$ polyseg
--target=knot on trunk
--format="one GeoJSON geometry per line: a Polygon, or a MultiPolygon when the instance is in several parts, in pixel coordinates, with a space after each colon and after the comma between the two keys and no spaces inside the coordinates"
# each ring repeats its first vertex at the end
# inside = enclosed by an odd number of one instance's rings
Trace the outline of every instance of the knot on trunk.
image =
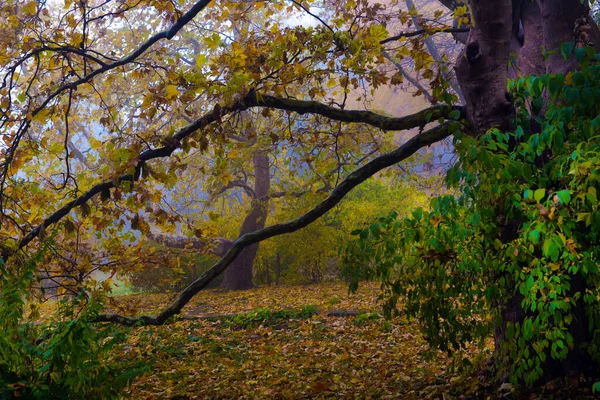
{"type": "Polygon", "coordinates": [[[466,57],[469,62],[470,63],[474,63],[481,59],[482,55],[480,50],[480,46],[478,41],[474,41],[470,43],[469,43],[466,48],[466,57]]]}

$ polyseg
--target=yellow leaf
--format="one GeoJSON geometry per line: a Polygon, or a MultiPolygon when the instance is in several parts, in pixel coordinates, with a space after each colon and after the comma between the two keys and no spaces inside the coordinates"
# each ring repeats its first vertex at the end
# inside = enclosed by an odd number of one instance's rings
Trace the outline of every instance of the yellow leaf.
{"type": "Polygon", "coordinates": [[[70,44],[74,46],[79,47],[83,41],[83,37],[82,34],[78,32],[74,32],[71,37],[70,40],[70,44]]]}
{"type": "Polygon", "coordinates": [[[235,150],[231,150],[227,155],[227,158],[233,159],[234,157],[235,159],[238,154],[238,150],[234,149],[235,150]]]}
{"type": "Polygon", "coordinates": [[[98,140],[92,136],[90,136],[89,140],[89,144],[91,149],[95,150],[99,149],[102,145],[102,141],[98,140]]]}
{"type": "Polygon", "coordinates": [[[167,99],[172,99],[176,98],[179,94],[179,92],[176,85],[167,85],[165,91],[167,99]]]}
{"type": "Polygon", "coordinates": [[[196,67],[200,68],[206,64],[208,60],[205,54],[199,54],[196,58],[196,67]]]}
{"type": "Polygon", "coordinates": [[[212,35],[203,39],[203,42],[208,45],[208,47],[212,50],[216,50],[216,49],[219,45],[221,41],[220,35],[217,33],[213,33],[212,35]]]}
{"type": "Polygon", "coordinates": [[[36,1],[32,1],[24,5],[21,9],[21,13],[27,16],[32,16],[36,14],[37,12],[37,3],[36,1]]]}
{"type": "Polygon", "coordinates": [[[42,123],[45,123],[48,118],[50,111],[47,109],[42,109],[41,111],[36,114],[33,118],[33,122],[34,121],[42,123]]]}

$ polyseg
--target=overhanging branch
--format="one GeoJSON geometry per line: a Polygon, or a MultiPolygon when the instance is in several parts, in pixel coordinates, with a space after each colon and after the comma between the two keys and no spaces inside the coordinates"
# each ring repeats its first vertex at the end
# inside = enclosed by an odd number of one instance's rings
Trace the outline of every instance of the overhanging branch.
{"type": "MultiPolygon", "coordinates": [[[[134,182],[140,179],[142,168],[145,162],[155,159],[169,157],[175,150],[179,148],[182,140],[210,124],[221,120],[224,115],[254,107],[267,107],[295,112],[303,114],[308,113],[317,114],[336,120],[344,122],[365,123],[386,130],[401,130],[424,126],[430,121],[434,121],[440,118],[448,118],[452,111],[459,111],[460,119],[464,118],[463,107],[443,106],[435,106],[404,117],[387,117],[367,111],[347,110],[342,110],[314,101],[307,101],[279,98],[271,96],[262,96],[252,93],[243,100],[235,103],[228,107],[216,107],[211,111],[180,130],[171,138],[168,145],[160,148],[145,151],[139,154],[135,166],[130,174],[123,175],[117,178],[105,181],[96,185],[52,214],[21,239],[18,249],[24,248],[47,227],[59,221],[75,208],[84,204],[96,195],[116,187],[124,182],[134,182]]],[[[5,260],[11,255],[2,254],[5,260]]]]}
{"type": "MultiPolygon", "coordinates": [[[[252,93],[245,98],[244,103],[249,107],[267,107],[282,110],[292,111],[301,114],[317,114],[338,121],[352,123],[364,123],[383,130],[390,131],[402,130],[425,126],[428,122],[436,120],[440,118],[447,118],[453,110],[457,110],[461,113],[463,112],[463,107],[459,107],[444,105],[436,106],[425,109],[411,115],[400,117],[389,117],[369,111],[355,110],[344,110],[326,105],[320,102],[299,100],[269,96],[264,96],[252,93]]],[[[464,115],[461,114],[461,119],[464,115]]]]}
{"type": "Polygon", "coordinates": [[[335,206],[354,188],[378,172],[406,159],[422,148],[437,142],[453,134],[452,123],[445,123],[418,135],[410,139],[396,150],[378,157],[356,170],[343,180],[331,193],[328,197],[303,215],[285,223],[273,225],[242,236],[236,240],[224,256],[199,278],[182,291],[176,300],[159,314],[155,316],[128,317],[116,314],[108,314],[100,315],[96,318],[96,322],[115,322],[126,325],[133,325],[139,323],[150,325],[162,325],[172,316],[179,313],[195,294],[204,288],[225,270],[242,250],[251,245],[275,236],[294,232],[307,226],[319,218],[335,206]]]}
{"type": "Polygon", "coordinates": [[[396,35],[392,36],[378,42],[383,45],[384,44],[399,40],[404,38],[408,38],[417,36],[425,34],[430,34],[428,35],[439,33],[465,33],[470,31],[470,28],[448,28],[444,29],[433,30],[429,29],[419,29],[414,31],[408,32],[402,32],[396,35]]]}
{"type": "MultiPolygon", "coordinates": [[[[50,102],[65,92],[75,90],[80,86],[91,81],[97,76],[109,71],[128,64],[134,61],[143,54],[158,41],[165,39],[170,40],[201,11],[209,5],[212,0],[200,0],[191,7],[186,13],[182,14],[170,28],[152,36],[129,55],[109,64],[103,64],[100,62],[101,67],[82,77],[71,82],[62,84],[53,92],[38,106],[31,113],[31,117],[34,117],[48,106],[50,102]]],[[[27,118],[21,125],[13,141],[5,152],[5,160],[1,163],[2,169],[0,172],[0,212],[3,212],[3,202],[2,198],[5,183],[14,155],[22,138],[29,129],[33,118],[27,118]]],[[[20,60],[14,67],[15,71],[17,66],[36,52],[33,52],[20,60]]]]}

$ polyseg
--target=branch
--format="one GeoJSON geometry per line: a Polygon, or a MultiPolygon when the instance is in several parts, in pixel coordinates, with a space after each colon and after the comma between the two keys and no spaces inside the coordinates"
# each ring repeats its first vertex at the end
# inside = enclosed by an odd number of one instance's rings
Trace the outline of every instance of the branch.
{"type": "Polygon", "coordinates": [[[414,114],[402,117],[389,117],[369,111],[355,110],[344,110],[326,105],[315,101],[308,101],[259,95],[255,93],[250,93],[243,102],[248,106],[252,107],[256,106],[273,108],[283,110],[292,111],[301,114],[317,114],[337,121],[353,123],[364,123],[386,131],[392,131],[410,129],[418,126],[423,128],[429,121],[434,121],[439,118],[447,117],[451,111],[456,110],[460,112],[462,117],[463,107],[459,107],[444,105],[431,107],[420,111],[414,114]]]}
{"type": "MultiPolygon", "coordinates": [[[[228,108],[216,107],[209,113],[196,120],[191,124],[181,129],[172,137],[167,145],[163,147],[142,152],[138,155],[136,164],[133,168],[133,173],[120,176],[95,185],[86,192],[75,199],[68,203],[45,219],[41,224],[37,226],[21,239],[18,248],[19,250],[25,247],[43,231],[47,227],[59,221],[75,208],[84,204],[96,195],[108,191],[113,188],[117,187],[124,182],[134,182],[139,180],[145,162],[154,159],[168,157],[180,146],[182,140],[212,123],[220,120],[223,115],[245,108],[239,102],[228,108]]],[[[5,260],[8,255],[4,254],[5,260]]]]}
{"type": "Polygon", "coordinates": [[[428,34],[431,35],[437,33],[465,33],[470,31],[470,28],[448,28],[444,29],[438,30],[425,29],[421,29],[410,32],[402,32],[396,35],[384,39],[379,42],[382,45],[391,42],[399,40],[403,38],[407,38],[417,36],[424,34],[428,34]]]}
{"type": "Polygon", "coordinates": [[[193,237],[191,238],[185,236],[175,235],[170,235],[159,233],[155,233],[151,228],[146,235],[148,238],[167,247],[172,248],[184,249],[209,250],[211,253],[221,257],[224,256],[231,245],[232,241],[222,238],[209,239],[208,241],[193,237]]]}
{"type": "Polygon", "coordinates": [[[406,159],[422,148],[437,142],[451,135],[453,131],[450,123],[445,123],[415,136],[393,151],[378,157],[356,170],[343,180],[331,193],[327,198],[303,215],[285,223],[273,225],[244,235],[237,239],[224,256],[199,278],[182,291],[177,299],[157,316],[142,316],[133,318],[115,314],[98,315],[95,322],[115,322],[129,326],[139,323],[150,325],[162,325],[172,316],[179,313],[195,294],[205,287],[224,271],[244,248],[272,237],[288,233],[292,233],[309,225],[334,207],[354,188],[378,172],[386,168],[406,159]]]}
{"type": "Polygon", "coordinates": [[[429,92],[427,88],[426,88],[416,79],[411,76],[403,67],[400,62],[395,61],[391,55],[387,51],[383,50],[382,53],[387,60],[391,62],[410,83],[422,92],[424,96],[427,101],[432,102],[433,98],[429,92]]]}
{"type": "MultiPolygon", "coordinates": [[[[250,93],[243,101],[239,101],[228,107],[222,107],[218,105],[211,111],[175,133],[166,146],[159,148],[145,151],[139,154],[131,173],[97,184],[81,195],[53,213],[20,240],[18,250],[22,249],[38,236],[45,228],[59,221],[75,208],[84,204],[97,194],[109,191],[124,182],[134,182],[140,179],[142,169],[146,161],[154,159],[168,157],[180,146],[182,140],[212,123],[220,121],[224,115],[254,107],[266,107],[297,112],[301,114],[310,113],[322,115],[338,121],[347,122],[365,123],[386,130],[400,130],[413,128],[418,126],[423,127],[430,121],[434,121],[440,118],[447,118],[452,111],[456,110],[460,112],[459,118],[464,118],[464,107],[440,106],[431,107],[414,114],[403,117],[387,117],[367,111],[358,111],[337,109],[315,101],[304,101],[266,96],[260,96],[255,93],[250,93]]],[[[11,255],[3,254],[5,261],[11,255]]]]}
{"type": "MultiPolygon", "coordinates": [[[[3,169],[0,173],[0,194],[2,194],[6,178],[16,150],[22,137],[27,131],[34,117],[42,111],[55,98],[65,91],[69,91],[76,90],[78,86],[90,82],[95,76],[125,65],[133,61],[143,54],[147,49],[160,40],[165,39],[170,40],[188,23],[213,0],[200,0],[195,4],[185,13],[167,30],[155,34],[128,56],[109,64],[107,64],[72,82],[63,84],[46,98],[40,105],[31,112],[31,118],[27,118],[25,122],[19,129],[13,142],[6,151],[3,165],[3,169]]],[[[2,211],[2,204],[0,201],[0,211],[2,211]]]]}

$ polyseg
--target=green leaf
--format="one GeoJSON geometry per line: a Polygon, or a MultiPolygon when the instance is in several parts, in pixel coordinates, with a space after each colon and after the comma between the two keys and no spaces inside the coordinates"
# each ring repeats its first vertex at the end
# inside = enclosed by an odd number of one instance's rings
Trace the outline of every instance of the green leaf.
{"type": "Polygon", "coordinates": [[[539,229],[535,229],[529,233],[529,241],[533,243],[534,244],[538,244],[540,240],[540,233],[539,229]]]}
{"type": "Polygon", "coordinates": [[[558,197],[561,203],[561,204],[565,204],[565,205],[569,203],[571,199],[571,195],[569,191],[570,190],[562,190],[556,193],[556,194],[558,197]]]}
{"type": "Polygon", "coordinates": [[[545,240],[542,249],[542,253],[544,257],[550,258],[553,262],[557,262],[560,256],[560,247],[555,239],[556,238],[550,238],[545,240]]]}
{"type": "Polygon", "coordinates": [[[568,60],[571,56],[571,54],[573,51],[575,44],[574,42],[566,42],[561,45],[561,46],[560,50],[561,54],[565,60],[568,60]]]}
{"type": "Polygon", "coordinates": [[[540,201],[545,195],[545,189],[537,189],[534,193],[534,199],[537,201],[535,202],[540,202],[540,201]]]}
{"type": "Polygon", "coordinates": [[[533,331],[532,320],[528,318],[523,325],[523,335],[526,341],[532,338],[533,336],[533,331]]]}

